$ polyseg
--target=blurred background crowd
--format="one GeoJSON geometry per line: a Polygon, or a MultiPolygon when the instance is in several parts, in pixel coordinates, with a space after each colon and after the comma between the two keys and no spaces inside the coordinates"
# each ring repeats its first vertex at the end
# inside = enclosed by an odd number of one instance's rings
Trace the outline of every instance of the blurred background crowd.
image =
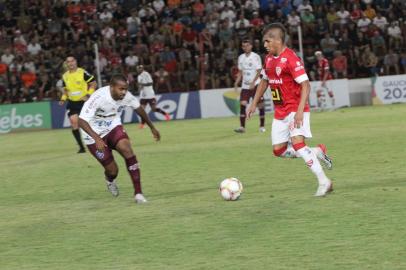
{"type": "Polygon", "coordinates": [[[303,58],[308,72],[312,80],[317,80],[315,51],[321,50],[330,62],[331,71],[335,78],[353,78],[406,73],[406,1],[402,0],[312,0],[210,0],[155,0],[151,1],[123,0],[110,1],[92,0],[65,1],[61,0],[0,0],[0,103],[14,103],[47,100],[56,100],[60,98],[61,76],[64,71],[64,61],[69,54],[78,58],[79,65],[96,76],[94,44],[98,44],[100,72],[103,85],[114,72],[124,72],[133,85],[136,80],[136,66],[142,63],[154,79],[155,89],[157,93],[231,87],[237,72],[237,57],[241,53],[240,43],[243,38],[252,39],[255,53],[264,54],[261,34],[262,26],[272,22],[282,22],[288,30],[288,44],[295,49],[299,49],[298,26],[301,25],[303,40],[303,58]]]}

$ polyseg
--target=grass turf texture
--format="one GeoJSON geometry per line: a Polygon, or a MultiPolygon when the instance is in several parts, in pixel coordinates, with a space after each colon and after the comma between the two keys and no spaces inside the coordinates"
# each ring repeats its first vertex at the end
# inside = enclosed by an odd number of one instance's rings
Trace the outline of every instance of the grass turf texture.
{"type": "Polygon", "coordinates": [[[335,182],[335,192],[326,198],[312,198],[317,186],[315,178],[300,159],[288,160],[273,157],[269,137],[271,117],[267,115],[267,134],[258,133],[258,118],[249,121],[246,134],[234,134],[231,129],[238,126],[238,118],[179,121],[156,123],[163,136],[161,143],[154,143],[148,129],[140,130],[134,124],[126,126],[141,165],[144,192],[149,200],[148,205],[136,205],[133,201],[133,188],[121,157],[115,154],[120,167],[118,181],[121,193],[118,198],[113,198],[105,189],[102,169],[90,154],[78,155],[70,129],[0,135],[1,190],[0,195],[0,269],[268,269],[406,269],[406,213],[405,126],[406,105],[389,106],[342,109],[334,112],[312,114],[312,128],[314,137],[308,144],[326,143],[334,161],[334,170],[327,173],[335,182]],[[244,193],[238,202],[226,202],[220,198],[217,188],[222,178],[237,176],[244,184],[244,193]]]}

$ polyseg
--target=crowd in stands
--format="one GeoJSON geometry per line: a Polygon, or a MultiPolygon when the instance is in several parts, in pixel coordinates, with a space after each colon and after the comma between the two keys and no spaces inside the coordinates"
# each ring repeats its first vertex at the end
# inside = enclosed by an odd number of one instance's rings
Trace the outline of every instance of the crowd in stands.
{"type": "Polygon", "coordinates": [[[91,73],[96,75],[94,43],[98,43],[102,83],[107,83],[112,73],[122,72],[128,75],[129,81],[135,85],[137,64],[142,64],[154,76],[156,92],[188,91],[232,86],[237,70],[236,60],[241,52],[239,43],[246,37],[253,41],[254,51],[264,54],[261,34],[262,26],[274,22],[282,22],[288,30],[288,44],[297,50],[299,46],[298,25],[302,30],[304,53],[303,58],[308,72],[312,80],[317,80],[315,51],[320,50],[329,59],[332,72],[335,78],[347,78],[406,73],[406,0],[312,0],[155,0],[151,1],[123,0],[110,1],[94,0],[0,0],[0,103],[13,103],[37,101],[48,99],[57,100],[60,95],[60,81],[64,68],[64,61],[69,54],[78,58],[79,65],[91,73]]]}

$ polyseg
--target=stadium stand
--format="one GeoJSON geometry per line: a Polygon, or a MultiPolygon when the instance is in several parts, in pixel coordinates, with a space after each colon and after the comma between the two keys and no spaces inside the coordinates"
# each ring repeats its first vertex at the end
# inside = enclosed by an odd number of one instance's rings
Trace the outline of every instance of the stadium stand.
{"type": "Polygon", "coordinates": [[[301,25],[303,33],[304,59],[308,72],[313,80],[317,79],[315,51],[320,49],[330,61],[335,78],[349,78],[406,73],[406,0],[350,0],[346,1],[316,0],[239,0],[229,1],[211,0],[166,0],[142,1],[132,0],[104,1],[84,0],[80,1],[14,0],[2,0],[0,4],[0,103],[16,103],[59,99],[60,78],[63,71],[63,63],[66,56],[72,54],[79,60],[79,65],[95,75],[95,64],[94,43],[99,45],[101,76],[105,83],[114,72],[124,72],[132,84],[136,80],[135,66],[141,63],[155,78],[157,92],[188,91],[232,86],[232,82],[237,70],[236,64],[241,39],[247,37],[254,41],[254,50],[264,54],[261,38],[262,25],[274,22],[284,23],[289,31],[288,41],[290,46],[298,48],[297,26],[301,25]]]}

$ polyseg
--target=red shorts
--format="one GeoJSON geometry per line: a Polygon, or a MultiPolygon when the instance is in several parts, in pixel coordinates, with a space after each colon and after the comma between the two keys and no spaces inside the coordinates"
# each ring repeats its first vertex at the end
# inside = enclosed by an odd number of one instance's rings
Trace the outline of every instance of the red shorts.
{"type": "Polygon", "coordinates": [[[108,147],[105,147],[103,152],[97,150],[95,142],[94,144],[87,145],[88,148],[90,153],[104,166],[105,166],[112,162],[114,159],[112,152],[112,151],[120,140],[125,139],[129,139],[129,138],[122,125],[120,125],[116,127],[111,131],[104,137],[103,136],[103,140],[107,146],[108,147]]]}
{"type": "MultiPolygon", "coordinates": [[[[252,97],[252,100],[255,96],[256,92],[256,86],[255,88],[250,90],[248,89],[242,89],[240,95],[240,101],[246,101],[248,103],[252,97]]],[[[261,96],[260,102],[263,102],[264,98],[262,97],[261,96]]]]}
{"type": "Polygon", "coordinates": [[[151,107],[151,105],[155,105],[156,103],[156,99],[154,98],[150,98],[152,99],[140,99],[140,104],[145,106],[145,105],[149,104],[151,107]]]}

